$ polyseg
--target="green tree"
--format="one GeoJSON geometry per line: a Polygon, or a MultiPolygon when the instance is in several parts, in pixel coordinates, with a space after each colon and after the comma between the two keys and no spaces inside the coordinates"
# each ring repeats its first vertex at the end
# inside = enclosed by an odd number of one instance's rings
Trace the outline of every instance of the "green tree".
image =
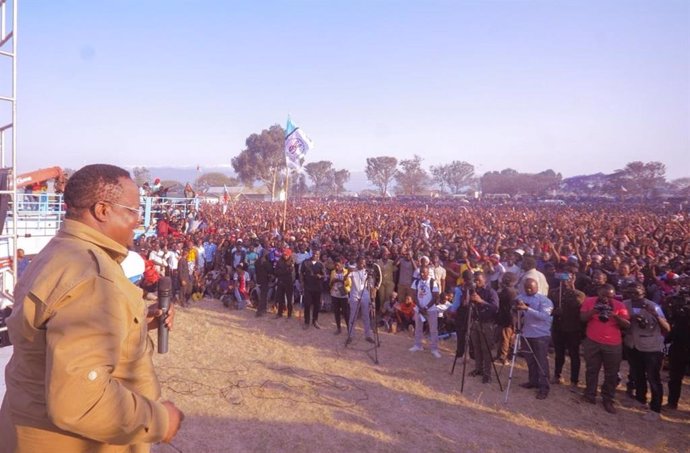
{"type": "Polygon", "coordinates": [[[344,186],[350,179],[350,172],[346,169],[342,169],[334,172],[335,193],[339,195],[345,192],[346,190],[344,186]]]}
{"type": "Polygon", "coordinates": [[[452,194],[456,194],[460,193],[462,188],[471,184],[474,176],[474,166],[464,161],[454,161],[449,164],[434,166],[431,167],[431,173],[441,188],[441,191],[446,191],[443,189],[447,186],[452,194]]]}
{"type": "Polygon", "coordinates": [[[682,177],[671,181],[671,190],[675,191],[679,195],[690,196],[690,177],[682,177]]]}
{"type": "Polygon", "coordinates": [[[285,137],[283,128],[278,125],[273,125],[269,129],[265,129],[260,133],[250,135],[245,141],[246,148],[238,155],[233,158],[231,163],[241,182],[248,186],[252,186],[256,180],[260,181],[270,189],[273,200],[283,179],[279,176],[285,169],[284,145],[285,137]]]}
{"type": "Polygon", "coordinates": [[[291,177],[289,188],[289,196],[292,198],[301,198],[308,194],[309,190],[306,180],[306,175],[304,172],[300,172],[291,177]]]}
{"type": "Polygon", "coordinates": [[[142,186],[144,183],[149,182],[151,178],[150,171],[145,167],[134,167],[132,172],[134,177],[134,180],[138,186],[142,186]]]}
{"type": "Polygon", "coordinates": [[[559,187],[562,177],[560,173],[556,173],[550,169],[536,174],[528,173],[520,173],[513,169],[508,168],[498,172],[494,171],[485,173],[480,180],[482,192],[487,194],[492,193],[504,193],[514,195],[521,193],[536,196],[547,195],[549,191],[555,190],[559,187]]]}
{"type": "Polygon", "coordinates": [[[368,179],[372,184],[379,188],[380,194],[382,196],[388,196],[388,189],[398,170],[397,169],[398,162],[395,157],[387,156],[378,156],[380,157],[367,158],[365,171],[368,179]]]}
{"type": "Polygon", "coordinates": [[[328,195],[334,191],[335,182],[334,180],[335,172],[330,161],[320,161],[316,162],[311,162],[305,165],[305,169],[306,173],[313,182],[313,192],[318,195],[328,195]]]}
{"type": "Polygon", "coordinates": [[[634,161],[627,164],[625,168],[617,171],[612,175],[612,183],[614,187],[620,185],[622,191],[632,195],[638,195],[648,197],[652,195],[655,189],[665,183],[665,173],[666,169],[663,163],[655,161],[644,163],[640,161],[634,161]]]}
{"type": "Polygon", "coordinates": [[[402,169],[394,176],[397,183],[396,190],[399,194],[406,195],[414,195],[421,194],[428,186],[430,178],[428,174],[421,166],[422,158],[418,155],[414,155],[413,159],[401,160],[400,165],[402,169]]]}

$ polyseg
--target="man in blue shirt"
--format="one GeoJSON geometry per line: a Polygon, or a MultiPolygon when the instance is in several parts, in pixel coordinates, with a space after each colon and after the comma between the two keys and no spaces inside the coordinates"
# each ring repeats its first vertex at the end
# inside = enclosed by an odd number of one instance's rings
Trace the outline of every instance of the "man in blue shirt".
{"type": "Polygon", "coordinates": [[[549,392],[549,372],[547,355],[550,339],[552,320],[553,303],[545,296],[538,293],[538,282],[534,279],[528,278],[523,282],[524,295],[519,296],[516,306],[517,310],[522,313],[521,319],[522,325],[522,334],[530,348],[532,352],[527,351],[526,356],[529,374],[529,382],[520,385],[527,389],[534,388],[538,389],[536,399],[545,399],[549,392]]]}

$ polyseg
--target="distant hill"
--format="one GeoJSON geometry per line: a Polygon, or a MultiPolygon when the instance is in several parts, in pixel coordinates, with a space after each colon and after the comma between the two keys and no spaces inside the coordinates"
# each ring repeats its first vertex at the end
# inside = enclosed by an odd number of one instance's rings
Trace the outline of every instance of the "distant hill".
{"type": "MultiPolygon", "coordinates": [[[[234,170],[230,167],[202,167],[200,172],[197,172],[196,167],[146,167],[149,171],[152,179],[159,178],[162,180],[173,180],[181,183],[192,182],[198,177],[204,174],[214,172],[222,173],[231,177],[236,177],[234,170]]],[[[366,189],[371,189],[375,188],[367,180],[365,172],[361,171],[351,172],[351,177],[345,187],[348,191],[355,192],[359,192],[366,189]]],[[[134,167],[126,167],[131,172],[134,167]]]]}

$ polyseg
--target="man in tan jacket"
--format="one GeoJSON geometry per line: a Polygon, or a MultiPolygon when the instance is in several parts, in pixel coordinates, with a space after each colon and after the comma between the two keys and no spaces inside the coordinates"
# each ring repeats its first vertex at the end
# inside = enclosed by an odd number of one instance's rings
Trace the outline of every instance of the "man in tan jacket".
{"type": "Polygon", "coordinates": [[[160,387],[152,362],[153,346],[146,329],[156,327],[160,310],[147,309],[140,289],[128,280],[119,264],[132,246],[133,232],[140,220],[138,189],[127,171],[115,166],[101,164],[85,166],[70,178],[64,194],[67,211],[64,225],[58,234],[35,258],[16,287],[14,311],[7,323],[15,351],[6,369],[7,391],[0,410],[0,453],[71,452],[148,452],[150,442],[170,442],[177,433],[184,416],[171,402],[160,402],[160,387]]]}

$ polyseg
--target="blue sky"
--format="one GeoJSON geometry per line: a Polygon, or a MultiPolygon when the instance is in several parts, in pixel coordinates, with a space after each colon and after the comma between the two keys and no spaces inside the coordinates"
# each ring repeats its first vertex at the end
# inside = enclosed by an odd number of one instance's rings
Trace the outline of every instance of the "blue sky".
{"type": "Polygon", "coordinates": [[[19,12],[19,170],[55,165],[77,168],[87,163],[108,162],[124,166],[145,165],[213,166],[226,164],[243,149],[246,137],[279,122],[284,127],[288,112],[317,144],[306,160],[331,160],[336,168],[363,171],[366,157],[391,155],[402,159],[422,155],[426,166],[457,160],[470,161],[479,173],[507,168],[535,172],[551,168],[567,176],[598,171],[611,172],[634,160],[665,162],[669,179],[690,174],[690,1],[404,1],[382,0],[257,1],[107,0],[54,2],[22,0],[19,12]]]}

